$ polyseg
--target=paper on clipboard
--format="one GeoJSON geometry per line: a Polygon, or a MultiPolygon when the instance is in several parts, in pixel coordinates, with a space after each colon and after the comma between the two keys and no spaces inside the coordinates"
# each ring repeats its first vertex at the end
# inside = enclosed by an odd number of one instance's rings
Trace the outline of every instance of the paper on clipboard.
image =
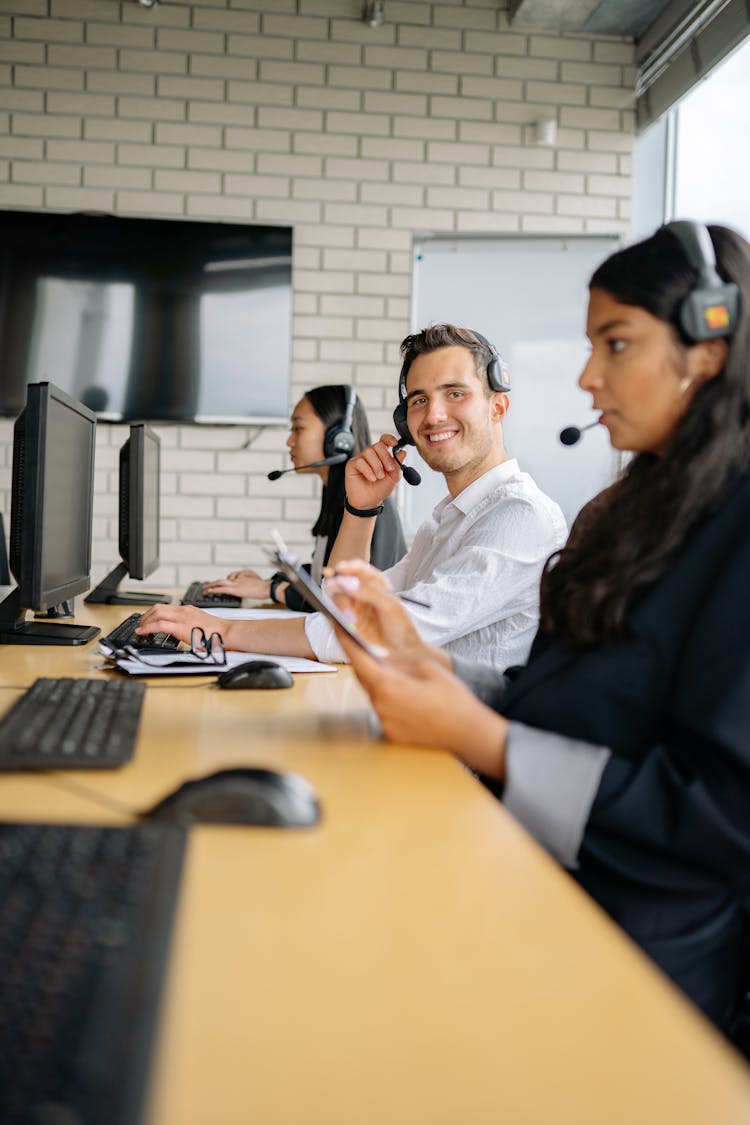
{"type": "Polygon", "coordinates": [[[181,656],[190,655],[172,652],[148,656],[146,661],[133,656],[121,656],[114,660],[114,666],[131,675],[190,675],[217,676],[228,669],[253,660],[269,660],[284,667],[291,673],[336,672],[338,666],[298,657],[231,651],[226,653],[226,660],[220,664],[203,660],[192,662],[180,660],[181,656]]]}

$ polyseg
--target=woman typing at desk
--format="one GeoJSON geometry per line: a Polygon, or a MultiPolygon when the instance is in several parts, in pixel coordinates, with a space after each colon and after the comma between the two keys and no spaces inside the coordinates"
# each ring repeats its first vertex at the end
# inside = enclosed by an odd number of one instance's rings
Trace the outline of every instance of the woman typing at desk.
{"type": "Polygon", "coordinates": [[[589,393],[614,448],[635,454],[622,477],[582,512],[564,549],[547,563],[541,586],[541,624],[527,666],[502,673],[468,667],[422,644],[397,600],[384,591],[384,579],[358,562],[339,567],[338,599],[356,612],[361,630],[394,653],[382,666],[341,638],[391,740],[447,749],[457,755],[723,1030],[741,1041],[740,1008],[748,981],[750,942],[750,245],[726,228],[679,223],[610,257],[591,279],[587,329],[592,351],[578,384],[589,393]]]}
{"type": "MultiPolygon", "coordinates": [[[[320,510],[312,532],[315,539],[314,557],[308,567],[316,581],[320,583],[322,568],[330,556],[344,513],[345,491],[344,483],[346,460],[372,444],[365,410],[353,387],[345,385],[324,385],[309,390],[293,408],[287,445],[295,472],[318,475],[323,485],[320,510]]],[[[310,606],[299,593],[292,588],[280,572],[264,579],[254,571],[247,569],[232,572],[226,578],[210,581],[203,588],[206,594],[226,594],[275,601],[293,610],[309,610],[310,606]]],[[[392,501],[388,500],[376,522],[371,549],[371,562],[379,569],[389,569],[405,554],[406,546],[397,511],[392,501]]]]}

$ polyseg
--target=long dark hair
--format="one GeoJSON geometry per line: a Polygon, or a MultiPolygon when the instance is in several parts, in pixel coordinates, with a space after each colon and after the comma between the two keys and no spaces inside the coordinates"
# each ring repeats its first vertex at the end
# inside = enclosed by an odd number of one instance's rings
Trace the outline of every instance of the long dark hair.
{"type": "MultiPolygon", "coordinates": [[[[313,535],[335,536],[342,518],[345,498],[345,462],[329,466],[327,483],[322,490],[321,505],[317,520],[312,530],[313,535]]],[[[346,412],[347,399],[350,389],[347,385],[321,385],[307,391],[304,397],[308,400],[315,413],[321,420],[326,430],[342,423],[346,412]]],[[[352,430],[354,438],[354,455],[372,443],[367,417],[358,395],[355,402],[352,418],[352,430]]]]}
{"type": "MultiPolygon", "coordinates": [[[[607,491],[605,503],[592,502],[588,519],[582,519],[565,548],[547,562],[541,586],[541,621],[546,632],[577,647],[589,647],[627,635],[627,615],[636,602],[662,576],[696,528],[720,507],[732,485],[750,470],[750,246],[738,233],[718,225],[709,227],[721,278],[737,283],[740,291],[740,312],[723,372],[701,385],[662,456],[644,452],[635,456],[618,482],[607,491]]],[[[649,239],[614,254],[592,276],[589,288],[603,290],[621,303],[640,307],[674,327],[678,304],[695,285],[697,276],[676,236],[665,226],[649,239]]],[[[686,343],[675,326],[675,343],[686,343]]]]}

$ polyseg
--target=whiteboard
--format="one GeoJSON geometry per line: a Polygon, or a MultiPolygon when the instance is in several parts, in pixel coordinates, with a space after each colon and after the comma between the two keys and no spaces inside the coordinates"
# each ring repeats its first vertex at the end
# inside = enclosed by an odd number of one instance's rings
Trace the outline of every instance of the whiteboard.
{"type": "MultiPolygon", "coordinates": [[[[595,418],[588,396],[576,384],[588,354],[585,326],[589,279],[596,266],[620,246],[619,236],[580,236],[565,237],[517,236],[486,239],[427,237],[414,242],[412,331],[418,331],[432,323],[451,322],[478,330],[494,344],[510,370],[511,406],[504,425],[505,446],[543,490],[559,503],[569,523],[583,504],[614,479],[619,462],[601,426],[586,433],[575,447],[560,445],[559,430],[569,425],[583,426],[595,418]]],[[[408,460],[418,467],[424,482],[416,488],[401,487],[401,508],[409,537],[447,491],[442,476],[431,471],[412,448],[408,460]]]]}

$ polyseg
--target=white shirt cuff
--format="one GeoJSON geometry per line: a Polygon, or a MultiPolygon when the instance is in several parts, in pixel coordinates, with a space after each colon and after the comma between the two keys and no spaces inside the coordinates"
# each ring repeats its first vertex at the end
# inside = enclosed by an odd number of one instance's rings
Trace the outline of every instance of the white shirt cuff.
{"type": "Polygon", "coordinates": [[[348,663],[347,658],[337,640],[332,626],[325,616],[319,611],[305,615],[304,626],[307,640],[317,659],[322,662],[329,663],[348,663]]]}
{"type": "Polygon", "coordinates": [[[506,747],[506,779],[503,794],[503,804],[530,833],[567,868],[574,869],[578,866],[578,854],[590,811],[601,781],[602,774],[611,756],[611,751],[607,748],[511,722],[509,726],[506,747]]]}

